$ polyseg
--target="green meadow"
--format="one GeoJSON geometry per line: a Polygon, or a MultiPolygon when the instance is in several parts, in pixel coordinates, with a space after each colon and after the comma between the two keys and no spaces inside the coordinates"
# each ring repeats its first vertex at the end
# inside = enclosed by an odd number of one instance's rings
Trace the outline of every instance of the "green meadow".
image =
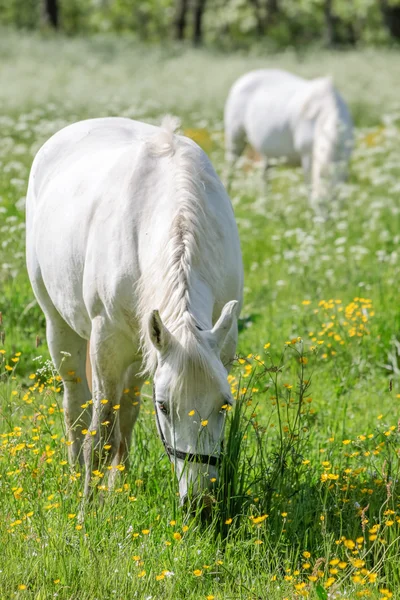
{"type": "Polygon", "coordinates": [[[383,49],[337,52],[226,54],[175,46],[143,47],[126,38],[58,39],[0,31],[0,599],[71,600],[256,600],[400,598],[400,303],[400,103],[398,92],[400,65],[398,52],[383,49]],[[211,519],[206,521],[179,508],[178,486],[156,431],[149,380],[144,387],[141,413],[135,428],[129,474],[122,464],[115,489],[108,489],[106,473],[94,474],[93,485],[104,500],[94,502],[80,519],[84,473],[69,466],[62,410],[62,385],[48,358],[44,318],[32,294],[25,267],[24,203],[31,160],[43,142],[63,126],[83,118],[116,115],[157,123],[168,112],[181,117],[182,131],[204,148],[222,179],[226,173],[223,145],[223,105],[230,86],[241,73],[264,66],[285,68],[308,77],[331,73],[352,112],[356,127],[356,143],[349,177],[325,222],[311,211],[301,170],[276,164],[265,183],[258,159],[249,151],[239,163],[230,193],[240,233],[245,272],[245,298],[241,318],[237,359],[229,377],[236,402],[227,417],[226,451],[211,519]]]}

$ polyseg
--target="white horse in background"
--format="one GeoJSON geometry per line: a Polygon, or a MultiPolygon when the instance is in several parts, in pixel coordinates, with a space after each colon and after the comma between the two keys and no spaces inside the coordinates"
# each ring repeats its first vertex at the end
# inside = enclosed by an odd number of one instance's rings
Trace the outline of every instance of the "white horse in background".
{"type": "Polygon", "coordinates": [[[224,428],[225,407],[233,401],[226,375],[237,345],[237,321],[242,301],[243,275],[239,238],[230,199],[204,152],[190,139],[173,134],[176,123],[166,117],[161,128],[123,118],[105,118],[78,122],[59,131],[40,148],[31,170],[27,199],[27,266],[34,293],[46,317],[48,346],[64,385],[64,414],[70,442],[70,460],[86,463],[85,494],[89,495],[93,486],[92,473],[111,463],[115,466],[128,461],[133,426],[139,413],[139,393],[147,372],[154,376],[153,392],[158,429],[170,460],[175,463],[181,498],[185,498],[192,485],[194,494],[209,488],[216,474],[224,428]],[[86,345],[89,339],[92,370],[93,409],[87,403],[92,398],[85,375],[86,345]]]}
{"type": "Polygon", "coordinates": [[[346,179],[348,164],[353,145],[353,125],[349,111],[343,99],[334,87],[330,77],[307,80],[281,70],[262,69],[250,72],[239,78],[231,88],[226,102],[224,115],[226,144],[226,157],[233,171],[234,163],[243,151],[247,142],[266,159],[266,167],[270,158],[285,157],[290,164],[302,164],[306,181],[310,186],[310,200],[315,209],[322,202],[330,197],[338,183],[346,179]]]}

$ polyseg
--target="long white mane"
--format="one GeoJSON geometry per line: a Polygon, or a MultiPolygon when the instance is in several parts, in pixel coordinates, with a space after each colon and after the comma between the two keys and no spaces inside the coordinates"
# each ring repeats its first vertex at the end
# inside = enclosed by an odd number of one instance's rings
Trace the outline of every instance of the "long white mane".
{"type": "Polygon", "coordinates": [[[185,138],[174,134],[179,122],[172,117],[165,117],[162,123],[160,131],[146,142],[150,155],[169,160],[172,171],[174,215],[169,226],[168,242],[164,251],[140,277],[138,312],[140,322],[141,342],[143,357],[143,371],[153,374],[157,365],[157,353],[149,337],[148,322],[151,311],[157,308],[164,324],[174,336],[176,342],[174,349],[174,359],[176,363],[176,370],[184,379],[189,378],[195,374],[208,373],[211,367],[206,348],[202,346],[201,339],[191,312],[191,290],[192,269],[195,264],[197,275],[214,289],[217,287],[218,277],[217,265],[222,263],[218,258],[219,241],[213,217],[209,213],[205,195],[204,182],[214,186],[219,184],[203,170],[199,174],[198,148],[185,138]]]}
{"type": "Polygon", "coordinates": [[[312,183],[313,193],[317,196],[323,196],[328,192],[324,188],[332,178],[342,179],[342,171],[347,162],[351,147],[351,141],[352,135],[350,130],[349,115],[344,112],[344,107],[334,87],[331,77],[324,77],[313,82],[315,87],[312,94],[304,105],[302,114],[306,119],[313,120],[315,124],[312,160],[312,183]]]}

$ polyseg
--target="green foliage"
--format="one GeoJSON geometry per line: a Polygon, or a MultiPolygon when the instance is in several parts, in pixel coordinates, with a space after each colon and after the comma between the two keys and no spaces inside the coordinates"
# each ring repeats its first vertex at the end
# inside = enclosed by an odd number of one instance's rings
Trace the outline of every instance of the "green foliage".
{"type": "Polygon", "coordinates": [[[108,1],[103,3],[83,2],[75,0],[61,0],[60,4],[63,28],[68,34],[74,34],[85,31],[105,33],[111,31],[122,33],[133,32],[140,38],[144,40],[158,40],[168,36],[173,14],[173,3],[169,0],[149,0],[141,2],[133,2],[129,0],[117,0],[112,2],[108,1]]]}
{"type": "MultiPolygon", "coordinates": [[[[326,28],[324,0],[281,0],[277,3],[278,11],[275,15],[268,12],[268,1],[258,0],[259,10],[255,9],[255,4],[249,0],[214,0],[207,2],[204,18],[205,35],[209,42],[225,48],[246,47],[256,42],[270,48],[288,47],[324,41],[326,28]]],[[[174,0],[104,0],[100,2],[93,0],[59,0],[61,28],[67,34],[116,32],[121,33],[132,33],[139,39],[153,42],[173,38],[174,19],[178,2],[174,0]]],[[[384,27],[380,3],[373,0],[356,0],[352,3],[345,0],[332,0],[332,12],[337,43],[347,45],[356,41],[364,43],[388,43],[389,35],[384,27]]],[[[44,27],[43,6],[42,0],[0,0],[0,25],[13,25],[19,28],[34,29],[44,27]]],[[[189,9],[187,19],[188,33],[192,29],[193,15],[189,9]]],[[[398,0],[390,0],[389,6],[399,6],[398,0]]]]}
{"type": "Polygon", "coordinates": [[[13,25],[18,28],[29,29],[33,29],[37,27],[40,19],[40,3],[36,0],[0,0],[0,24],[5,25],[13,25]]]}

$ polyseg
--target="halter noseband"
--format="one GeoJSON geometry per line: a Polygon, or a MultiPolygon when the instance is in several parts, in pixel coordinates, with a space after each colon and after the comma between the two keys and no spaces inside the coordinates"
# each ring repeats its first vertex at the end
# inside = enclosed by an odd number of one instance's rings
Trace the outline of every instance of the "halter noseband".
{"type": "Polygon", "coordinates": [[[218,456],[194,453],[184,452],[169,445],[166,440],[162,430],[159,418],[155,394],[155,387],[153,381],[153,400],[156,418],[156,422],[158,431],[166,453],[170,460],[177,459],[185,460],[191,462],[210,465],[216,467],[220,464],[222,457],[223,444],[221,442],[221,454],[218,456]]]}

